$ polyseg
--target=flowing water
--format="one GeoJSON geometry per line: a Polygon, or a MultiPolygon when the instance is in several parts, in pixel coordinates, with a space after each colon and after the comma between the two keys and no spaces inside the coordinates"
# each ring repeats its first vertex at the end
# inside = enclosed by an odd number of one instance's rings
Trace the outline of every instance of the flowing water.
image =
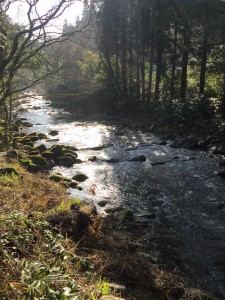
{"type": "MultiPolygon", "coordinates": [[[[50,172],[58,172],[70,178],[78,172],[84,173],[90,178],[82,183],[83,191],[69,190],[72,196],[90,201],[95,203],[101,213],[102,209],[96,204],[101,200],[108,200],[107,207],[120,207],[131,208],[137,213],[150,213],[155,215],[154,224],[154,236],[147,234],[144,242],[151,246],[153,242],[157,244],[161,254],[161,260],[172,269],[178,269],[180,273],[190,278],[190,283],[201,286],[216,293],[219,299],[225,299],[225,180],[216,175],[218,168],[217,164],[222,160],[222,156],[213,156],[203,151],[194,151],[183,149],[174,149],[169,146],[169,142],[165,142],[148,132],[143,132],[127,128],[119,129],[115,126],[92,122],[76,122],[69,113],[59,109],[54,109],[49,101],[40,97],[23,102],[18,111],[18,117],[25,118],[34,125],[26,131],[48,133],[52,130],[58,130],[58,143],[78,147],[78,156],[83,162],[70,168],[57,166],[50,172]],[[132,162],[128,159],[143,154],[147,157],[146,162],[132,162]],[[96,187],[96,195],[89,195],[89,189],[94,183],[96,187]],[[97,160],[93,163],[88,160],[92,156],[96,156],[97,160]]],[[[48,146],[55,144],[55,142],[43,142],[48,146]]]]}

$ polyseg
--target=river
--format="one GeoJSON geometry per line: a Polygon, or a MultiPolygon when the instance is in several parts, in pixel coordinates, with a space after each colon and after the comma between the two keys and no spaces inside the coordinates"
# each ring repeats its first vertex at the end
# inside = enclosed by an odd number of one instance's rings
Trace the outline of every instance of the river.
{"type": "MultiPolygon", "coordinates": [[[[170,148],[170,141],[164,141],[149,132],[143,132],[130,128],[85,121],[79,122],[73,119],[71,114],[60,109],[53,108],[50,101],[37,96],[33,99],[22,100],[18,113],[18,118],[25,118],[34,125],[26,130],[27,132],[48,133],[52,130],[56,130],[60,133],[55,138],[59,139],[58,143],[78,147],[78,156],[83,162],[70,168],[55,166],[51,172],[58,172],[68,177],[72,177],[77,172],[83,172],[90,178],[81,184],[83,191],[69,189],[70,196],[94,202],[101,213],[105,210],[96,204],[101,200],[109,201],[106,207],[121,207],[132,209],[136,214],[151,214],[155,216],[151,232],[145,235],[144,243],[149,243],[149,247],[155,247],[160,254],[160,261],[167,268],[174,270],[188,278],[191,285],[198,286],[211,290],[217,295],[218,299],[225,299],[225,179],[220,178],[216,173],[218,169],[218,163],[222,161],[222,156],[213,156],[206,152],[170,148]],[[144,154],[147,158],[145,162],[131,162],[129,159],[144,154]],[[96,195],[89,195],[89,189],[94,183],[96,187],[96,195]],[[98,159],[94,162],[87,160],[93,155],[98,159]]],[[[55,144],[55,142],[43,142],[48,146],[55,144]]]]}

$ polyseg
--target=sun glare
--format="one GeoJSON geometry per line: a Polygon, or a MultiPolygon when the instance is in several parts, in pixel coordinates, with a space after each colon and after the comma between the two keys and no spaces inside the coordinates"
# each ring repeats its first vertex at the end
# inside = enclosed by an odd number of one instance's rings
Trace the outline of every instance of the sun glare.
{"type": "MultiPolygon", "coordinates": [[[[51,23],[51,25],[49,28],[53,27],[55,28],[62,29],[64,21],[67,20],[67,22],[73,24],[71,25],[75,25],[76,21],[76,18],[82,16],[83,6],[83,2],[79,1],[76,1],[76,2],[66,9],[64,12],[58,19],[51,23]]],[[[9,7],[8,13],[13,22],[25,25],[28,23],[27,13],[28,7],[27,3],[23,1],[19,1],[11,4],[10,9],[9,7]]],[[[52,2],[44,0],[39,0],[38,4],[37,5],[37,11],[39,15],[42,15],[46,13],[52,6],[52,5],[57,3],[57,1],[52,2]]]]}

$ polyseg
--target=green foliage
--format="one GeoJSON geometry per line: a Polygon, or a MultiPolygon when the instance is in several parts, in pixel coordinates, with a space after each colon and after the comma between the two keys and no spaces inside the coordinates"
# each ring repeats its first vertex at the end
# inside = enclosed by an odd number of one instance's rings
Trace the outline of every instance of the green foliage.
{"type": "Polygon", "coordinates": [[[43,220],[38,220],[27,217],[22,214],[14,214],[7,217],[3,215],[0,219],[1,231],[0,247],[1,259],[1,272],[4,278],[0,295],[12,299],[16,294],[18,299],[76,299],[78,290],[72,277],[66,272],[67,268],[70,263],[73,256],[67,249],[64,239],[61,235],[52,233],[47,222],[43,220]]]}

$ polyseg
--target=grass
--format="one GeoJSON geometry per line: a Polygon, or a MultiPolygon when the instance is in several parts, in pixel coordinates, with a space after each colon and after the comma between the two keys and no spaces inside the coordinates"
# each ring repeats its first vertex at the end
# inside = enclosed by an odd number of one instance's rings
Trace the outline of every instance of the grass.
{"type": "Polygon", "coordinates": [[[66,189],[59,184],[51,181],[43,174],[30,174],[14,160],[7,160],[1,153],[0,168],[13,167],[20,175],[0,176],[0,299],[4,300],[13,299],[26,300],[24,299],[52,300],[56,299],[83,300],[87,299],[98,300],[105,295],[116,295],[128,300],[192,299],[214,299],[207,296],[199,295],[199,290],[192,290],[186,286],[176,274],[168,273],[151,260],[152,250],[138,244],[138,239],[146,233],[144,229],[119,213],[110,215],[106,218],[89,214],[92,208],[87,204],[77,199],[70,199],[67,194],[66,189]],[[59,214],[72,214],[70,208],[71,204],[79,205],[81,212],[93,220],[82,237],[77,243],[72,237],[68,238],[67,232],[68,228],[52,228],[46,220],[47,216],[53,216],[59,214]],[[121,283],[126,286],[126,290],[115,287],[112,283],[121,283]]]}

